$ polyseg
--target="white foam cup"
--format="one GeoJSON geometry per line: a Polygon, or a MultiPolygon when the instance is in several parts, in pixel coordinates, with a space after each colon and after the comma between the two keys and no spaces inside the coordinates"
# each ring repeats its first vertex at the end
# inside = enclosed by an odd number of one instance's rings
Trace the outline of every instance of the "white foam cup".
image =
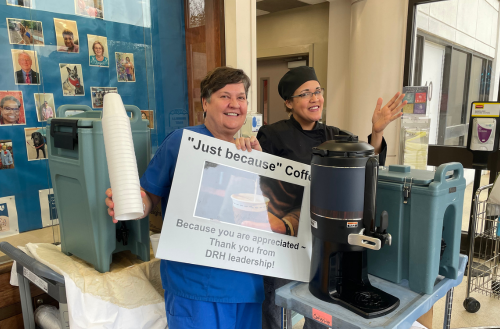
{"type": "Polygon", "coordinates": [[[143,216],[143,210],[142,199],[140,195],[140,185],[129,117],[127,115],[122,101],[120,95],[112,93],[104,96],[102,123],[106,154],[108,169],[113,197],[115,216],[116,220],[126,220],[135,219],[143,216]]]}
{"type": "Polygon", "coordinates": [[[154,234],[150,236],[151,243],[153,251],[153,252],[155,256],[156,257],[159,241],[161,234],[154,234]]]}
{"type": "Polygon", "coordinates": [[[118,138],[109,138],[109,142],[113,142],[114,146],[113,152],[120,152],[134,150],[134,145],[125,138],[128,136],[121,136],[118,138]]]}
{"type": "Polygon", "coordinates": [[[117,198],[123,198],[128,196],[132,196],[135,197],[137,192],[136,190],[122,190],[120,191],[115,193],[114,191],[112,197],[114,201],[115,196],[117,198]]]}
{"type": "Polygon", "coordinates": [[[114,174],[115,174],[119,177],[123,175],[134,174],[135,172],[135,170],[128,168],[118,168],[114,174]]]}
{"type": "Polygon", "coordinates": [[[125,115],[126,117],[126,112],[120,95],[117,93],[109,93],[104,96],[103,103],[103,118],[110,116],[119,115],[125,115]]]}
{"type": "Polygon", "coordinates": [[[115,219],[119,221],[132,220],[142,217],[143,213],[143,211],[138,211],[128,210],[128,209],[121,212],[115,211],[115,219]]]}
{"type": "MultiPolygon", "coordinates": [[[[136,210],[141,212],[141,214],[143,213],[144,209],[143,203],[141,202],[137,202],[136,200],[132,200],[132,198],[125,196],[123,197],[117,197],[116,200],[121,201],[119,200],[124,201],[121,203],[125,203],[125,204],[118,207],[118,208],[115,205],[114,209],[120,209],[120,210],[127,209],[136,209],[136,210]]],[[[115,201],[115,198],[112,200],[115,201]]]]}
{"type": "Polygon", "coordinates": [[[119,182],[121,183],[115,183],[115,188],[112,188],[113,194],[114,195],[121,195],[125,192],[130,193],[128,192],[138,193],[135,195],[140,195],[140,185],[135,183],[119,182]]]}
{"type": "MultiPolygon", "coordinates": [[[[125,162],[119,160],[117,155],[111,154],[112,157],[116,157],[114,159],[110,159],[108,162],[108,171],[111,164],[112,167],[113,165],[114,170],[128,169],[133,171],[137,171],[137,164],[131,163],[123,163],[125,162]]],[[[125,152],[118,152],[120,157],[130,157],[135,156],[135,153],[127,151],[125,152]]]]}
{"type": "Polygon", "coordinates": [[[236,224],[240,224],[245,221],[249,221],[263,223],[269,223],[267,209],[269,201],[269,198],[260,195],[256,195],[249,193],[239,193],[237,194],[232,194],[231,196],[233,207],[234,219],[236,224]]]}
{"type": "Polygon", "coordinates": [[[142,216],[144,212],[144,206],[141,204],[130,204],[130,201],[129,204],[126,206],[121,207],[117,208],[116,207],[114,208],[115,212],[122,213],[126,211],[131,211],[140,213],[141,214],[132,218],[134,219],[139,217],[143,217],[142,216]]]}

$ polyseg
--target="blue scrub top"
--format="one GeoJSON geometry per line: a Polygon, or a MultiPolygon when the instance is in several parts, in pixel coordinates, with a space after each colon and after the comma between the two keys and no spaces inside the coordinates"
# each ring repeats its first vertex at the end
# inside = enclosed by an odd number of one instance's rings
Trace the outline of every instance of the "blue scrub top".
{"type": "MultiPolygon", "coordinates": [[[[259,275],[177,262],[161,260],[161,276],[164,289],[180,297],[210,302],[233,303],[263,303],[264,297],[263,277],[259,275]]],[[[211,132],[203,125],[199,125],[176,130],[167,136],[157,151],[140,181],[143,188],[147,191],[162,198],[162,213],[165,214],[166,205],[168,201],[181,141],[183,129],[192,131],[212,137],[211,132]]]]}

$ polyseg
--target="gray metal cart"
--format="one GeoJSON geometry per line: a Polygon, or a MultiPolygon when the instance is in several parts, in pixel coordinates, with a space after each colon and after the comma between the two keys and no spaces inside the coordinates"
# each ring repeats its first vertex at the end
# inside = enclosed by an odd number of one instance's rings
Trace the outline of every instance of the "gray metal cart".
{"type": "Polygon", "coordinates": [[[16,267],[18,280],[24,325],[24,329],[36,329],[33,309],[31,301],[30,281],[44,291],[53,298],[59,302],[59,308],[61,320],[63,328],[69,328],[69,320],[64,277],[38,261],[13,246],[7,242],[0,242],[0,250],[12,259],[16,261],[16,267]]]}
{"type": "Polygon", "coordinates": [[[499,223],[498,219],[500,214],[495,206],[487,204],[486,200],[494,184],[490,184],[478,188],[474,197],[473,211],[469,249],[469,263],[467,277],[468,277],[466,297],[463,303],[464,308],[472,314],[480,310],[480,303],[474,298],[469,295],[476,291],[494,298],[500,299],[500,275],[498,271],[500,260],[500,238],[499,223]]]}
{"type": "Polygon", "coordinates": [[[453,294],[454,287],[462,282],[467,261],[467,256],[461,255],[460,260],[458,277],[454,280],[439,276],[435,285],[433,294],[420,294],[412,291],[403,285],[392,283],[370,275],[370,281],[374,286],[400,298],[401,304],[394,312],[375,319],[365,319],[337,305],[322,301],[314,297],[309,291],[307,283],[295,282],[290,283],[276,290],[276,305],[282,308],[282,329],[291,329],[290,314],[292,310],[326,325],[331,328],[352,329],[408,329],[421,316],[431,308],[433,304],[446,295],[446,301],[444,323],[443,329],[450,329],[453,294]]]}

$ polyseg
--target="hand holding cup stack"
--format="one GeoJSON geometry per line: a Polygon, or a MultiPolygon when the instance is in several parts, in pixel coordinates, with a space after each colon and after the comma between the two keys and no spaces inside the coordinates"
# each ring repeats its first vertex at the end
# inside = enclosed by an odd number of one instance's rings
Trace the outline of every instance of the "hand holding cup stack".
{"type": "Polygon", "coordinates": [[[130,124],[130,119],[127,115],[120,95],[115,93],[109,93],[104,96],[103,113],[102,123],[106,156],[114,206],[115,219],[119,220],[129,220],[138,218],[144,215],[142,198],[141,198],[139,178],[130,124]]]}

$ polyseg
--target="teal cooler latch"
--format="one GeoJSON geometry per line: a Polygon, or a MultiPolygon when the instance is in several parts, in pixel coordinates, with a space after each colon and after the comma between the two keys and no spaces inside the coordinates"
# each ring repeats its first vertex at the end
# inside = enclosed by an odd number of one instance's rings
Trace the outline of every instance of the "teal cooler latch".
{"type": "Polygon", "coordinates": [[[55,119],[55,118],[51,120],[51,126],[50,131],[56,148],[61,148],[65,149],[74,150],[74,146],[78,143],[78,136],[77,132],[78,126],[78,119],[55,119]]]}

